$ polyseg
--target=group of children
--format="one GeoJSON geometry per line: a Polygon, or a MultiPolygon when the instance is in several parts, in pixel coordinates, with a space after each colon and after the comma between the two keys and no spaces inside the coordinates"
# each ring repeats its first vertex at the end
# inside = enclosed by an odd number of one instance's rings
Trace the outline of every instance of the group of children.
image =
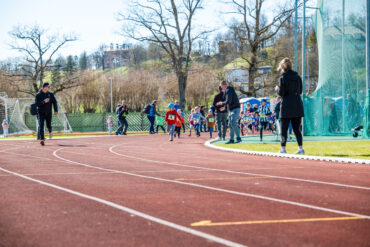
{"type": "MultiPolygon", "coordinates": [[[[200,135],[200,131],[201,125],[206,123],[207,128],[211,138],[213,133],[215,129],[216,122],[215,117],[212,111],[210,110],[206,118],[200,112],[200,107],[196,107],[191,110],[191,114],[189,116],[188,120],[190,124],[189,129],[190,131],[189,136],[191,136],[194,129],[197,137],[201,136],[200,135]]],[[[175,110],[175,105],[171,102],[168,107],[169,109],[166,114],[165,120],[167,124],[170,134],[170,141],[173,141],[175,134],[180,139],[181,127],[185,125],[185,121],[181,111],[181,109],[175,110]]]]}

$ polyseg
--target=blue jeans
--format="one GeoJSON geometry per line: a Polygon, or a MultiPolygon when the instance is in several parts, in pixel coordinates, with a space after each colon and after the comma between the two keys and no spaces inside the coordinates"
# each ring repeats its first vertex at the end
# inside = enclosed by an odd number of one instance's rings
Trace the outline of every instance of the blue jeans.
{"type": "Polygon", "coordinates": [[[225,138],[227,129],[227,114],[226,112],[224,113],[216,113],[217,126],[218,130],[218,136],[221,138],[225,138]]]}
{"type": "Polygon", "coordinates": [[[235,134],[238,140],[240,137],[240,133],[239,128],[237,122],[239,116],[240,110],[240,108],[237,108],[230,111],[229,112],[229,120],[230,136],[230,140],[234,140],[234,139],[235,134]]]}
{"type": "Polygon", "coordinates": [[[148,119],[150,123],[150,133],[153,133],[154,132],[154,128],[155,116],[147,116],[148,119]]]}
{"type": "Polygon", "coordinates": [[[212,134],[214,130],[214,128],[212,127],[208,127],[208,130],[210,134],[211,139],[212,138],[212,134]]]}
{"type": "Polygon", "coordinates": [[[119,124],[119,126],[116,132],[116,135],[121,134],[125,134],[127,130],[128,126],[128,122],[127,122],[126,118],[118,118],[119,124]]]}
{"type": "Polygon", "coordinates": [[[168,129],[170,137],[173,138],[174,137],[175,125],[176,124],[171,124],[173,125],[168,125],[168,129]]]}
{"type": "Polygon", "coordinates": [[[201,125],[202,124],[199,123],[195,124],[195,128],[197,136],[200,136],[200,129],[201,125]]]}

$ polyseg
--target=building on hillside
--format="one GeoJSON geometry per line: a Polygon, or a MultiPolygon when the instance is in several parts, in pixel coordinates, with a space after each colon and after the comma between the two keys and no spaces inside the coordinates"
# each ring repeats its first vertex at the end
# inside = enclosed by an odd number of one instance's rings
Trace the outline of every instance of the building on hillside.
{"type": "MultiPolygon", "coordinates": [[[[247,69],[241,68],[235,68],[233,69],[227,69],[225,72],[226,80],[234,85],[238,87],[241,87],[244,91],[248,91],[248,84],[249,78],[248,80],[249,73],[247,69]]],[[[257,68],[257,75],[255,79],[255,85],[257,86],[263,84],[268,80],[269,80],[272,72],[272,66],[261,66],[257,68]]],[[[262,97],[266,96],[263,94],[265,94],[264,90],[260,90],[256,92],[258,97],[262,97]]]]}
{"type": "Polygon", "coordinates": [[[128,66],[130,65],[130,57],[132,46],[131,44],[123,44],[121,45],[117,44],[114,46],[113,42],[112,44],[111,42],[110,47],[110,48],[104,51],[104,69],[111,69],[128,66]]]}

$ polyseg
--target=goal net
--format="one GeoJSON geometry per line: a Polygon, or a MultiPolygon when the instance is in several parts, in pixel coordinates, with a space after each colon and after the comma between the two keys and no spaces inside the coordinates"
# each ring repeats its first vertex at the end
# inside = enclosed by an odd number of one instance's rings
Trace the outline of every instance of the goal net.
{"type": "MultiPolygon", "coordinates": [[[[38,125],[36,116],[30,115],[29,111],[30,105],[34,103],[34,98],[8,98],[6,93],[0,93],[0,122],[2,123],[4,119],[7,119],[9,124],[9,134],[31,134],[37,132],[38,125]]],[[[52,124],[53,132],[72,132],[72,129],[69,123],[68,119],[61,106],[58,101],[58,107],[59,111],[58,115],[54,115],[52,120],[52,124]]],[[[1,127],[1,134],[3,133],[3,129],[1,127]]]]}

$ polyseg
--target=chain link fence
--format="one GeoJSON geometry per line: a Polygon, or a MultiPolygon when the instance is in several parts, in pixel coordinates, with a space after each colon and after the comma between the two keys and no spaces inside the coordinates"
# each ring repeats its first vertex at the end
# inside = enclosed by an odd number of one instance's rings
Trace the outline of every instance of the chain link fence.
{"type": "MultiPolygon", "coordinates": [[[[116,115],[113,113],[67,113],[66,116],[73,131],[74,132],[87,132],[106,131],[108,130],[107,123],[108,117],[111,116],[113,117],[114,125],[113,129],[116,130],[118,127],[118,121],[116,115]]],[[[127,117],[128,125],[128,131],[149,131],[150,126],[146,114],[142,115],[141,112],[129,112],[127,117]]],[[[36,130],[36,116],[33,116],[26,112],[25,117],[25,123],[30,130],[36,130]]],[[[63,127],[55,121],[52,122],[53,131],[62,131],[63,127]]],[[[190,112],[185,112],[184,115],[185,115],[186,129],[189,125],[188,119],[190,112]]],[[[55,118],[53,115],[53,119],[55,118]]]]}

